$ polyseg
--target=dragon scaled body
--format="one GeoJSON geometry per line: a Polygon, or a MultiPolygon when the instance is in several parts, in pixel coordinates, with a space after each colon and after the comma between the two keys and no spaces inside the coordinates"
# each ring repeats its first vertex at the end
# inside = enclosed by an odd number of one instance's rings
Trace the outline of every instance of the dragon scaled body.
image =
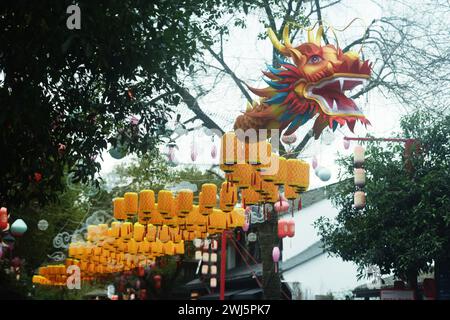
{"type": "Polygon", "coordinates": [[[261,89],[248,87],[252,92],[260,97],[260,101],[249,104],[246,112],[239,116],[235,121],[234,129],[257,129],[274,129],[285,130],[284,135],[290,135],[309,120],[316,117],[313,128],[315,139],[319,137],[324,128],[329,127],[334,131],[339,126],[347,125],[352,132],[358,120],[366,126],[369,122],[351,98],[347,97],[345,93],[364,83],[369,79],[371,72],[371,64],[367,61],[361,61],[358,54],[354,52],[344,53],[333,45],[321,45],[322,40],[323,28],[319,27],[315,35],[312,30],[308,30],[308,42],[293,48],[289,40],[289,31],[287,25],[283,31],[283,44],[281,44],[271,29],[268,30],[269,36],[274,46],[283,57],[278,58],[280,67],[268,66],[268,70],[262,72],[267,78],[268,87],[261,89]],[[285,60],[285,56],[292,59],[292,63],[285,60]]]}

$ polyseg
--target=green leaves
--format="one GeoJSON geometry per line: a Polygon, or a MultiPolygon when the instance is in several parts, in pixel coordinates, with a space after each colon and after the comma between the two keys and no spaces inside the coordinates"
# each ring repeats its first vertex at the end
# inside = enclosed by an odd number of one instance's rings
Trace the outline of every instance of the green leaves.
{"type": "Polygon", "coordinates": [[[374,142],[367,144],[365,168],[367,177],[365,191],[367,195],[367,207],[361,211],[353,210],[353,166],[351,157],[338,159],[341,168],[340,178],[344,180],[336,188],[336,192],[331,193],[331,201],[341,210],[334,222],[320,218],[315,224],[329,252],[340,255],[344,260],[354,261],[361,267],[374,264],[379,266],[383,273],[391,273],[404,278],[412,270],[429,271],[431,262],[450,251],[450,232],[449,223],[450,201],[450,187],[448,183],[450,176],[448,156],[450,148],[447,142],[450,140],[450,117],[430,119],[428,115],[416,113],[402,119],[401,125],[406,137],[419,139],[420,146],[425,146],[406,156],[403,144],[374,142]],[[408,169],[406,160],[411,161],[413,170],[408,169]]]}
{"type": "Polygon", "coordinates": [[[83,0],[77,2],[81,10],[81,30],[69,30],[66,26],[66,8],[72,1],[50,1],[30,2],[25,5],[13,2],[0,8],[0,44],[0,70],[5,72],[5,78],[0,87],[0,151],[2,158],[0,169],[0,203],[11,208],[23,206],[36,199],[43,203],[54,200],[57,192],[63,189],[61,178],[65,170],[74,171],[78,180],[86,182],[93,179],[99,170],[99,155],[110,145],[126,145],[126,152],[141,155],[156,147],[165,133],[165,126],[173,106],[179,104],[179,97],[167,94],[174,91],[165,78],[176,79],[179,70],[190,67],[194,56],[201,54],[198,43],[203,39],[211,39],[213,33],[224,28],[219,19],[230,9],[240,10],[244,1],[230,0],[153,1],[117,0],[104,2],[83,0]],[[39,170],[44,178],[38,185],[30,178],[39,170]],[[133,130],[129,122],[132,116],[139,117],[139,125],[133,130]],[[59,155],[58,144],[66,145],[65,155],[59,155]]]}

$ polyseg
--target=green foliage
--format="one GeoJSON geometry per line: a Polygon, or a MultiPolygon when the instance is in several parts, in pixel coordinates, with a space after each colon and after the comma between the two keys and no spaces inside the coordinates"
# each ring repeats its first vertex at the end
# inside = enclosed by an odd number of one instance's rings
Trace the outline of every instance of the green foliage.
{"type": "Polygon", "coordinates": [[[165,133],[165,125],[172,106],[179,102],[166,78],[176,79],[177,71],[188,68],[194,56],[200,54],[199,43],[211,43],[214,33],[225,29],[219,19],[226,13],[243,9],[241,4],[248,1],[232,0],[147,1],[141,0],[89,1],[85,0],[76,1],[81,11],[81,30],[69,30],[66,25],[67,8],[73,1],[3,1],[0,7],[0,73],[5,76],[0,81],[0,151],[2,158],[0,169],[0,203],[14,209],[35,200],[44,203],[55,200],[64,187],[61,178],[67,170],[75,172],[75,179],[86,182],[93,179],[100,168],[98,157],[109,145],[124,146],[128,152],[142,154],[153,148],[165,133]],[[137,116],[138,125],[130,124],[130,116],[137,116]]]}
{"type": "Polygon", "coordinates": [[[364,210],[353,209],[353,193],[355,189],[353,182],[353,162],[351,157],[338,159],[341,167],[340,177],[343,181],[337,186],[335,192],[330,195],[332,201],[340,210],[335,222],[324,218],[319,219],[316,224],[326,248],[330,253],[338,255],[347,261],[354,261],[362,270],[365,265],[378,265],[383,274],[393,273],[403,279],[419,271],[429,271],[432,262],[449,255],[450,251],[450,186],[448,182],[450,178],[450,116],[432,119],[426,114],[417,113],[404,118],[401,123],[403,137],[419,140],[407,151],[403,144],[369,142],[366,151],[366,161],[364,165],[366,172],[366,184],[365,188],[367,205],[364,210]]]}

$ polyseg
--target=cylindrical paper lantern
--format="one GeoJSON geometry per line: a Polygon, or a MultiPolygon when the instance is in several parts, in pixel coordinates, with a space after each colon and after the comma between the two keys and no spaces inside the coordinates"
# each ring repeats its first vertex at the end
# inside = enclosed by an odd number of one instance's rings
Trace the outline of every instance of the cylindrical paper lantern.
{"type": "Polygon", "coordinates": [[[365,193],[362,191],[356,191],[354,194],[354,207],[357,209],[362,209],[364,208],[366,204],[365,193]]]}
{"type": "Polygon", "coordinates": [[[113,208],[114,218],[118,220],[126,220],[125,207],[125,205],[124,198],[120,197],[113,199],[113,208]]]}
{"type": "Polygon", "coordinates": [[[126,192],[124,196],[125,209],[125,213],[128,219],[132,218],[133,217],[137,214],[138,210],[138,194],[134,192],[126,192]]]}
{"type": "Polygon", "coordinates": [[[292,219],[291,219],[287,221],[287,236],[290,237],[294,237],[295,235],[295,221],[292,219]]]}
{"type": "Polygon", "coordinates": [[[172,208],[173,196],[172,192],[168,190],[160,190],[158,193],[158,207],[157,205],[158,210],[162,215],[166,215],[170,212],[172,208]]]}
{"type": "Polygon", "coordinates": [[[354,147],[354,166],[358,168],[362,166],[364,162],[365,158],[365,150],[362,146],[358,145],[354,147]]]}
{"type": "Polygon", "coordinates": [[[365,183],[365,170],[361,168],[357,168],[355,169],[354,170],[354,182],[356,186],[361,188],[364,187],[365,183]]]}

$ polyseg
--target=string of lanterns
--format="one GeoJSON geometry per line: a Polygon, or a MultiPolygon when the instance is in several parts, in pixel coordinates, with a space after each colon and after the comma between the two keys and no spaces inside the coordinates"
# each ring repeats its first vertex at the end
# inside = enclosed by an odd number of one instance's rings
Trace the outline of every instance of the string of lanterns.
{"type": "MultiPolygon", "coordinates": [[[[266,210],[266,204],[272,204],[278,213],[286,212],[289,207],[288,201],[292,200],[292,215],[293,213],[293,201],[309,188],[309,163],[298,159],[285,159],[272,152],[271,144],[265,140],[249,143],[241,143],[233,132],[228,132],[221,138],[220,169],[225,172],[226,179],[219,188],[213,183],[204,183],[196,198],[193,191],[184,189],[174,192],[167,190],[160,190],[157,194],[152,190],[143,190],[139,192],[126,192],[124,196],[112,199],[114,220],[109,224],[88,225],[84,241],[70,242],[65,264],[43,266],[33,278],[34,283],[45,285],[62,285],[67,277],[67,266],[75,265],[80,268],[82,281],[88,281],[120,272],[128,272],[138,268],[154,265],[156,259],[163,256],[184,255],[186,243],[198,239],[204,244],[211,244],[210,253],[205,246],[201,256],[203,264],[202,275],[210,274],[210,287],[217,287],[217,252],[217,242],[215,238],[226,230],[241,228],[246,232],[249,228],[249,219],[248,206],[259,205],[264,209],[264,219],[270,219],[270,210],[266,210]],[[284,188],[284,198],[279,194],[284,188]]],[[[295,236],[295,224],[291,221],[281,220],[280,228],[285,231],[278,234],[290,237],[295,236]]],[[[199,249],[195,256],[200,261],[199,249]]]]}
{"type": "Polygon", "coordinates": [[[363,167],[365,159],[365,150],[362,146],[358,145],[354,147],[354,182],[356,190],[354,194],[354,207],[359,210],[364,208],[366,204],[365,191],[364,193],[365,179],[365,171],[363,167]]]}

